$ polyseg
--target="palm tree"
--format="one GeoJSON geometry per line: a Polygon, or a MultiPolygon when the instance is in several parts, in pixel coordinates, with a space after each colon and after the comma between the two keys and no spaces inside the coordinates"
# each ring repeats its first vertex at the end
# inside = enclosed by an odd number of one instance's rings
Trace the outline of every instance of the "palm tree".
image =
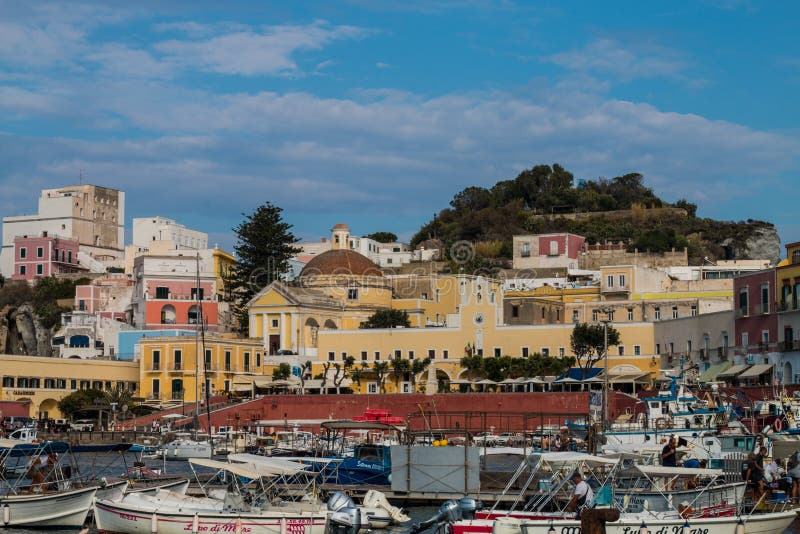
{"type": "Polygon", "coordinates": [[[310,376],[312,365],[311,361],[305,361],[301,366],[300,380],[301,390],[301,394],[305,394],[304,388],[307,372],[310,376]]]}
{"type": "Polygon", "coordinates": [[[355,358],[352,356],[347,356],[344,360],[342,364],[336,363],[334,366],[336,370],[333,381],[336,388],[336,393],[339,394],[340,392],[340,386],[342,382],[352,368],[355,362],[355,358]]]}
{"type": "Polygon", "coordinates": [[[424,372],[430,366],[431,362],[431,358],[427,357],[421,360],[414,360],[411,365],[411,375],[410,375],[412,386],[412,391],[416,393],[416,384],[417,376],[424,372]]]}

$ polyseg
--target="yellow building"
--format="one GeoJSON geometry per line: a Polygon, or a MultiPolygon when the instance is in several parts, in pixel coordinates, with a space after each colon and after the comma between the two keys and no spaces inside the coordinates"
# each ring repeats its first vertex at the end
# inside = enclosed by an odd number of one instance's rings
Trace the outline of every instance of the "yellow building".
{"type": "Polygon", "coordinates": [[[236,265],[236,261],[234,256],[216,247],[212,251],[213,272],[217,279],[217,285],[218,291],[223,297],[228,298],[227,293],[229,290],[226,283],[236,265]]]}
{"type": "Polygon", "coordinates": [[[787,257],[778,264],[776,270],[776,293],[778,300],[777,306],[778,316],[778,334],[782,351],[788,352],[793,351],[800,351],[800,242],[786,244],[787,257]]]}
{"type": "Polygon", "coordinates": [[[1,355],[0,366],[2,370],[2,388],[0,388],[0,399],[14,401],[30,400],[30,417],[41,418],[60,418],[62,414],[58,408],[58,402],[69,394],[82,389],[97,389],[109,391],[113,389],[126,389],[138,396],[139,363],[104,360],[90,360],[1,355]]]}
{"type": "Polygon", "coordinates": [[[172,403],[191,402],[204,399],[207,386],[211,395],[232,391],[234,383],[254,380],[265,375],[271,376],[274,366],[267,366],[263,356],[264,352],[258,340],[237,338],[231,335],[207,336],[203,347],[199,350],[203,357],[196,359],[197,349],[201,346],[195,338],[189,336],[171,337],[150,337],[141,339],[140,352],[140,381],[141,397],[153,404],[168,405],[172,403]],[[199,365],[200,371],[199,381],[196,370],[199,365]]]}

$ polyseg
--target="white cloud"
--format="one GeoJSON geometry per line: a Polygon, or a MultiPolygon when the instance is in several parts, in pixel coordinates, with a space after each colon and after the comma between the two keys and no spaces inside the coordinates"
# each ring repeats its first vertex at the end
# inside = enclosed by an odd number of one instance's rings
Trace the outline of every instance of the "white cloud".
{"type": "Polygon", "coordinates": [[[388,63],[382,62],[378,62],[374,65],[378,68],[381,69],[387,69],[392,68],[392,65],[388,63]]]}
{"type": "Polygon", "coordinates": [[[650,78],[665,77],[669,78],[682,77],[689,64],[675,51],[661,46],[645,43],[637,43],[637,47],[627,46],[613,39],[601,38],[588,43],[585,47],[544,57],[544,61],[550,62],[575,71],[590,73],[610,74],[623,79],[650,78]]]}
{"type": "Polygon", "coordinates": [[[218,73],[250,76],[295,73],[299,68],[293,56],[296,52],[304,50],[318,50],[335,41],[359,39],[367,35],[370,31],[358,27],[345,25],[333,26],[325,22],[318,21],[308,25],[284,25],[264,27],[258,30],[252,29],[227,33],[200,40],[170,40],[157,43],[154,48],[166,56],[166,60],[183,67],[218,73]]]}

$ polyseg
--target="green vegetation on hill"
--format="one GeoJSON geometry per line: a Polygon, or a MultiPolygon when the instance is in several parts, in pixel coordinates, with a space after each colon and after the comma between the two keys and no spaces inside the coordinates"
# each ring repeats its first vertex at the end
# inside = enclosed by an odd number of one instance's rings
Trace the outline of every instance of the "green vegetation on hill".
{"type": "Polygon", "coordinates": [[[656,252],[688,248],[690,263],[698,264],[706,257],[711,261],[741,256],[747,249],[746,243],[761,229],[775,230],[770,223],[750,220],[743,222],[720,221],[696,216],[697,205],[682,199],[674,203],[663,201],[646,185],[642,174],[632,173],[610,179],[575,180],[573,174],[557,164],[536,166],[522,172],[514,179],[499,182],[490,188],[470,186],[455,195],[448,208],[444,209],[422,228],[412,239],[412,246],[432,237],[442,240],[448,249],[460,240],[475,243],[475,255],[468,264],[458,263],[463,270],[506,265],[512,254],[511,239],[514,234],[561,232],[569,232],[585,236],[589,242],[622,241],[632,250],[656,252]]]}
{"type": "Polygon", "coordinates": [[[7,280],[4,285],[0,287],[0,311],[7,306],[15,308],[27,303],[31,304],[36,314],[46,328],[51,328],[59,323],[61,313],[70,309],[58,305],[58,299],[75,299],[75,286],[88,284],[91,280],[87,278],[69,279],[57,278],[53,276],[38,278],[33,286],[23,281],[13,281],[7,280]]]}

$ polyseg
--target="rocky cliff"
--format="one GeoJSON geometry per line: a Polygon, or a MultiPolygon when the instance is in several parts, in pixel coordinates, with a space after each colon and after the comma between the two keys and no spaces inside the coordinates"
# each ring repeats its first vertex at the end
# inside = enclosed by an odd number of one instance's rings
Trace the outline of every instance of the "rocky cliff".
{"type": "Polygon", "coordinates": [[[0,354],[6,354],[40,356],[48,357],[52,356],[51,338],[53,334],[52,330],[45,327],[35,313],[33,307],[29,304],[24,304],[17,307],[8,305],[0,309],[0,354]]]}
{"type": "Polygon", "coordinates": [[[773,263],[777,263],[781,257],[781,244],[775,227],[765,227],[758,228],[753,231],[752,235],[747,238],[741,250],[737,250],[737,257],[744,259],[770,259],[773,263]]]}

